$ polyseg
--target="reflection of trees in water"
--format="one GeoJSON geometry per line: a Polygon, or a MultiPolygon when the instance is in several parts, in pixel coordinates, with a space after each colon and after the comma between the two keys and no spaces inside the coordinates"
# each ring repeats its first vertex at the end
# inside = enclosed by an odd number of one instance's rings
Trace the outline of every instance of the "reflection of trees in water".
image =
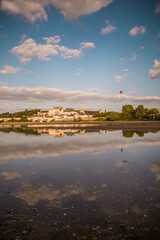
{"type": "MultiPolygon", "coordinates": [[[[12,128],[0,128],[0,132],[4,132],[7,133],[11,132],[20,133],[27,135],[36,135],[49,134],[54,136],[55,137],[63,137],[64,135],[64,134],[68,136],[73,136],[76,134],[82,134],[94,132],[102,134],[103,131],[101,130],[90,130],[84,129],[86,130],[72,129],[35,129],[37,130],[30,128],[16,128],[10,127],[12,128]]],[[[158,131],[159,130],[149,131],[130,131],[122,130],[122,133],[123,137],[130,138],[132,138],[133,137],[135,133],[140,137],[142,137],[147,133],[157,133],[158,131]]],[[[110,130],[109,132],[113,131],[117,131],[115,130],[110,130]]],[[[106,131],[105,132],[106,134],[106,131]]]]}
{"type": "Polygon", "coordinates": [[[2,132],[9,133],[9,132],[22,133],[26,135],[40,135],[42,134],[38,133],[38,131],[33,129],[29,129],[25,128],[26,129],[22,128],[0,128],[1,133],[2,132]]]}
{"type": "Polygon", "coordinates": [[[155,131],[157,130],[153,131],[128,131],[124,130],[122,131],[123,137],[130,138],[132,138],[133,137],[135,133],[140,137],[144,137],[144,134],[151,133],[157,133],[158,131],[159,130],[155,131]]]}
{"type": "Polygon", "coordinates": [[[50,128],[44,129],[39,128],[35,130],[36,129],[28,128],[15,128],[11,127],[9,128],[0,128],[0,131],[3,132],[7,133],[11,132],[20,133],[27,135],[39,135],[46,134],[53,135],[55,137],[63,137],[64,135],[64,134],[68,136],[74,136],[76,134],[81,134],[90,133],[94,132],[102,134],[102,130],[97,130],[77,129],[57,129],[50,128]]]}
{"type": "Polygon", "coordinates": [[[134,133],[134,131],[124,131],[123,129],[122,133],[124,138],[125,137],[129,138],[133,137],[134,133]]]}

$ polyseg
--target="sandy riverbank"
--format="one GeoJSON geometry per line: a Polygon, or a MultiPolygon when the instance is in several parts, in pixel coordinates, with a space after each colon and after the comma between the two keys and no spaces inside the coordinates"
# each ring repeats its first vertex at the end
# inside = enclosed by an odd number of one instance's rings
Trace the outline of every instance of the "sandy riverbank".
{"type": "Polygon", "coordinates": [[[154,130],[160,130],[160,121],[116,121],[110,122],[106,121],[108,122],[65,122],[45,123],[37,123],[27,122],[19,123],[14,122],[6,123],[0,123],[0,128],[11,128],[9,127],[18,128],[22,128],[20,127],[27,128],[34,128],[32,129],[45,128],[64,129],[86,129],[90,130],[94,129],[109,130],[154,130]]]}

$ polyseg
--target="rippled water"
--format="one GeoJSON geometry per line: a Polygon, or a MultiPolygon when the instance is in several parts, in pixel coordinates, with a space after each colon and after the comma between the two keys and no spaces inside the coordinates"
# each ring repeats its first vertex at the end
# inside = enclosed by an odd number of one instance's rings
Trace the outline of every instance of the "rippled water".
{"type": "Polygon", "coordinates": [[[158,240],[160,236],[160,132],[105,131],[89,132],[74,130],[56,130],[52,129],[40,130],[20,130],[6,129],[0,131],[0,239],[8,240],[13,239],[52,239],[56,240],[93,239],[91,240],[104,239],[151,239],[158,240]]]}

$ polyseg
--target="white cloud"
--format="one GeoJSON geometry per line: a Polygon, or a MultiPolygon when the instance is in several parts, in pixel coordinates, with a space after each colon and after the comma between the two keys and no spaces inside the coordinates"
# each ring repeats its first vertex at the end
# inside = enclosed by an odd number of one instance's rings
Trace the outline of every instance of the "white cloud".
{"type": "Polygon", "coordinates": [[[146,31],[146,27],[144,26],[136,26],[130,30],[129,34],[132,36],[137,36],[135,35],[139,34],[143,35],[146,31]]]}
{"type": "Polygon", "coordinates": [[[38,44],[37,47],[37,54],[36,52],[37,57],[41,60],[48,61],[50,60],[49,56],[54,56],[58,55],[58,50],[57,52],[56,47],[50,44],[42,45],[44,44],[38,44]]]}
{"type": "Polygon", "coordinates": [[[81,48],[91,48],[89,47],[94,48],[95,48],[95,47],[94,43],[90,42],[82,42],[81,44],[81,48]]]}
{"type": "Polygon", "coordinates": [[[1,7],[0,5],[1,10],[7,12],[11,14],[20,15],[24,16],[28,21],[32,23],[36,21],[37,20],[43,20],[47,21],[47,15],[46,8],[50,5],[60,10],[60,11],[64,16],[65,17],[74,20],[78,19],[78,17],[85,15],[87,15],[98,11],[103,7],[107,7],[114,0],[66,0],[34,0],[6,0],[2,0],[1,3],[1,7]]]}
{"type": "Polygon", "coordinates": [[[105,21],[106,25],[109,25],[104,28],[102,28],[101,33],[102,34],[107,35],[105,34],[109,34],[114,31],[118,29],[112,24],[109,24],[109,21],[107,20],[105,21]]]}
{"type": "Polygon", "coordinates": [[[120,82],[121,82],[122,78],[120,75],[115,75],[114,79],[115,77],[115,81],[120,82]]]}
{"type": "Polygon", "coordinates": [[[45,37],[42,39],[47,41],[45,42],[48,44],[58,44],[59,43],[61,39],[59,35],[55,35],[56,36],[52,37],[47,38],[49,37],[45,37]]]}
{"type": "Polygon", "coordinates": [[[20,45],[13,48],[12,48],[11,52],[16,55],[16,56],[20,58],[20,62],[25,63],[30,61],[34,58],[36,57],[38,49],[38,47],[35,41],[31,38],[27,39],[20,45]]]}
{"type": "Polygon", "coordinates": [[[0,100],[6,101],[23,102],[21,101],[28,102],[34,102],[39,103],[51,101],[53,102],[70,103],[82,104],[83,103],[88,104],[92,103],[105,102],[114,102],[112,103],[121,102],[129,102],[127,101],[142,103],[160,103],[160,97],[158,96],[149,96],[137,97],[120,94],[116,95],[109,95],[102,93],[94,93],[79,91],[67,91],[59,89],[53,88],[47,88],[39,87],[35,88],[17,87],[11,87],[4,86],[0,87],[0,100]]]}
{"type": "Polygon", "coordinates": [[[65,58],[75,58],[79,57],[83,54],[81,49],[70,49],[64,46],[59,46],[57,45],[59,52],[60,50],[60,55],[65,58]]]}
{"type": "Polygon", "coordinates": [[[149,78],[153,79],[160,78],[160,61],[156,60],[154,60],[154,62],[153,69],[150,69],[148,75],[149,78]]]}
{"type": "Polygon", "coordinates": [[[1,70],[0,71],[1,74],[13,74],[17,73],[20,69],[21,68],[15,68],[12,66],[7,65],[3,66],[3,69],[1,70]]]}
{"type": "Polygon", "coordinates": [[[160,78],[160,69],[150,69],[149,72],[149,78],[153,79],[160,78]]]}
{"type": "Polygon", "coordinates": [[[156,60],[154,60],[154,66],[153,67],[157,69],[160,69],[160,61],[156,60]]]}
{"type": "Polygon", "coordinates": [[[43,3],[41,1],[31,0],[22,0],[24,1],[18,0],[11,0],[13,1],[7,0],[2,0],[1,3],[1,10],[12,14],[19,15],[23,15],[28,21],[32,23],[36,20],[38,19],[47,21],[47,15],[44,8],[45,4],[41,4],[43,3]]]}
{"type": "Polygon", "coordinates": [[[155,12],[156,13],[160,13],[160,5],[159,3],[156,7],[155,12]]]}
{"type": "Polygon", "coordinates": [[[94,43],[90,42],[85,42],[81,43],[81,47],[78,49],[69,49],[68,47],[59,45],[58,44],[60,41],[60,37],[57,35],[52,37],[46,38],[48,37],[43,38],[43,40],[46,40],[46,44],[40,44],[36,43],[34,39],[30,38],[23,41],[20,45],[13,48],[12,48],[11,52],[18,57],[19,57],[20,61],[20,62],[24,63],[28,62],[37,57],[41,60],[48,61],[49,61],[51,56],[55,56],[59,54],[63,57],[66,58],[75,58],[79,57],[83,55],[83,49],[89,48],[93,48],[95,47],[94,43]]]}

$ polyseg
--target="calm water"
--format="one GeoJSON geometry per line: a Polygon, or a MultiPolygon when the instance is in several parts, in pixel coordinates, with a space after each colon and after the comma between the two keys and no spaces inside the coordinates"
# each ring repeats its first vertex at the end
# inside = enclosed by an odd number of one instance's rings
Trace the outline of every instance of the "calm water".
{"type": "Polygon", "coordinates": [[[10,130],[0,131],[0,239],[7,240],[14,239],[18,240],[22,239],[44,239],[63,240],[90,239],[95,240],[112,239],[139,239],[156,240],[160,239],[160,132],[147,132],[109,131],[87,132],[76,130],[52,130],[26,130],[14,132],[10,130]]]}

